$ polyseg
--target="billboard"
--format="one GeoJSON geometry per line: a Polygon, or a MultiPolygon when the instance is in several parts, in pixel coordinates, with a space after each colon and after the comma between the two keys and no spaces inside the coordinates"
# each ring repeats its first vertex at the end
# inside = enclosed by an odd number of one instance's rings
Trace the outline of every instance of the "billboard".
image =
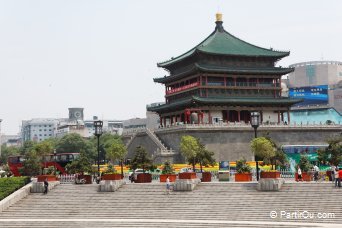
{"type": "Polygon", "coordinates": [[[289,97],[294,98],[302,98],[305,100],[302,102],[295,105],[298,106],[319,105],[324,105],[328,104],[328,85],[317,85],[319,86],[301,87],[289,88],[289,97]]]}

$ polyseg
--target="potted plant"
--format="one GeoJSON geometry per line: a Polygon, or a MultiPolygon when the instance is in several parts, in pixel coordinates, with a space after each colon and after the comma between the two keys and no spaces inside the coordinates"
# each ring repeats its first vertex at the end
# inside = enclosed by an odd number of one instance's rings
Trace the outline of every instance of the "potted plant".
{"type": "Polygon", "coordinates": [[[273,141],[269,138],[265,137],[257,137],[259,138],[254,138],[251,142],[251,150],[254,152],[257,162],[259,159],[263,161],[264,164],[268,165],[272,165],[272,170],[268,171],[262,171],[260,174],[260,178],[280,178],[280,172],[276,170],[273,170],[273,164],[277,158],[277,147],[273,141]]]}
{"type": "Polygon", "coordinates": [[[113,165],[111,164],[109,164],[107,168],[107,169],[102,176],[102,180],[120,180],[122,179],[122,175],[116,172],[116,171],[113,165]]]}
{"type": "Polygon", "coordinates": [[[244,158],[239,160],[236,163],[236,168],[235,181],[237,182],[252,181],[251,167],[246,163],[246,159],[244,158]]]}
{"type": "Polygon", "coordinates": [[[164,164],[162,171],[162,174],[160,176],[160,182],[166,182],[167,177],[169,177],[170,182],[175,182],[177,178],[177,176],[174,172],[174,171],[173,167],[169,161],[165,161],[164,164]]]}
{"type": "Polygon", "coordinates": [[[140,146],[136,148],[135,155],[131,162],[131,168],[132,170],[136,170],[137,168],[141,168],[143,171],[143,173],[138,174],[135,181],[137,183],[147,183],[152,182],[152,176],[151,174],[146,172],[152,165],[152,161],[148,156],[147,152],[144,147],[140,146]]]}
{"type": "Polygon", "coordinates": [[[51,166],[47,167],[49,168],[45,168],[43,169],[43,173],[42,175],[38,175],[37,177],[37,181],[39,182],[43,182],[47,179],[48,182],[55,181],[57,181],[57,178],[55,174],[55,167],[51,166]]]}
{"type": "Polygon", "coordinates": [[[77,174],[77,177],[80,179],[85,179],[85,184],[92,184],[92,177],[89,173],[93,172],[92,171],[92,166],[90,162],[86,156],[82,151],[79,158],[75,160],[71,163],[67,164],[66,167],[67,172],[73,174],[77,174]]]}
{"type": "MultiPolygon", "coordinates": [[[[309,171],[312,169],[312,165],[311,165],[309,160],[307,156],[306,155],[302,155],[301,154],[299,163],[298,165],[300,168],[302,172],[302,177],[303,181],[311,181],[312,179],[312,173],[309,171]]],[[[295,180],[298,181],[298,173],[296,172],[295,176],[295,180]]]]}

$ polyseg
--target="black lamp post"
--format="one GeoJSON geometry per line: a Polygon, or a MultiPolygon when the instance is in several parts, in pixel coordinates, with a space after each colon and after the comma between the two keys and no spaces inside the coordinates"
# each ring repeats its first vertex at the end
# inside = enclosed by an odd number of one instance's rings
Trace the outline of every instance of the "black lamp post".
{"type": "Polygon", "coordinates": [[[102,134],[103,121],[99,121],[101,120],[97,121],[94,121],[94,123],[95,133],[94,133],[97,138],[97,143],[98,159],[98,177],[100,174],[100,148],[99,141],[100,137],[102,134]]]}
{"type": "Polygon", "coordinates": [[[56,153],[57,155],[56,150],[55,148],[53,154],[55,155],[53,156],[54,160],[54,166],[55,176],[57,172],[56,171],[56,163],[57,157],[56,153]]]}
{"type": "MultiPolygon", "coordinates": [[[[260,116],[259,112],[251,112],[251,126],[254,128],[255,138],[257,138],[257,129],[259,126],[259,116],[260,116]]],[[[255,155],[256,167],[256,173],[257,181],[259,181],[259,171],[258,162],[256,157],[255,155]]]]}

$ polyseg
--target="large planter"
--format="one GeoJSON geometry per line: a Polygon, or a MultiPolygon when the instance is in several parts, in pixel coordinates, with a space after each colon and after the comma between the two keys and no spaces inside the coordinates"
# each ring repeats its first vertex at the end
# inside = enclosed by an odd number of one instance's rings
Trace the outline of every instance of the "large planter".
{"type": "Polygon", "coordinates": [[[177,178],[177,175],[175,174],[161,174],[160,177],[160,182],[166,182],[167,177],[169,177],[169,181],[171,182],[175,182],[177,178]]]}
{"type": "Polygon", "coordinates": [[[179,173],[178,175],[180,180],[181,179],[196,179],[197,177],[195,172],[185,172],[183,173],[179,173]]]}
{"type": "Polygon", "coordinates": [[[105,174],[102,176],[102,180],[120,180],[122,179],[122,175],[120,174],[105,174]]]}
{"type": "Polygon", "coordinates": [[[148,183],[152,182],[152,175],[148,173],[142,173],[137,175],[137,180],[134,182],[139,183],[148,183]]]}
{"type": "Polygon", "coordinates": [[[236,173],[235,176],[235,182],[245,182],[252,181],[252,173],[236,173]]]}
{"type": "Polygon", "coordinates": [[[57,177],[54,175],[38,175],[37,178],[37,182],[44,182],[47,178],[48,183],[49,182],[57,181],[57,177]]]}
{"type": "Polygon", "coordinates": [[[211,182],[211,178],[212,176],[210,172],[203,172],[202,175],[201,182],[211,182]]]}
{"type": "MultiPolygon", "coordinates": [[[[312,181],[312,177],[313,178],[311,173],[309,173],[303,172],[302,175],[302,180],[305,181],[312,181]]],[[[295,180],[298,181],[298,173],[295,173],[295,180]]]]}
{"type": "Polygon", "coordinates": [[[85,184],[92,184],[92,176],[90,175],[79,175],[78,178],[81,179],[85,179],[86,180],[85,184]]]}
{"type": "Polygon", "coordinates": [[[260,174],[260,178],[280,178],[280,172],[276,171],[277,172],[261,172],[260,174]]]}

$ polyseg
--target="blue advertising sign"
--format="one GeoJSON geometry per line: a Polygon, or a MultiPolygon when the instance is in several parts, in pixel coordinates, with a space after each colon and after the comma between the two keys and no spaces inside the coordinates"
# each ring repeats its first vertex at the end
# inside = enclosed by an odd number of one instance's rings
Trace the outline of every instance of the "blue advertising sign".
{"type": "Polygon", "coordinates": [[[320,86],[302,87],[290,88],[289,91],[289,97],[294,98],[303,98],[304,100],[305,101],[295,105],[298,106],[317,105],[328,104],[328,85],[318,85],[320,86]]]}
{"type": "Polygon", "coordinates": [[[219,164],[219,170],[229,170],[229,161],[220,161],[219,164]]]}

